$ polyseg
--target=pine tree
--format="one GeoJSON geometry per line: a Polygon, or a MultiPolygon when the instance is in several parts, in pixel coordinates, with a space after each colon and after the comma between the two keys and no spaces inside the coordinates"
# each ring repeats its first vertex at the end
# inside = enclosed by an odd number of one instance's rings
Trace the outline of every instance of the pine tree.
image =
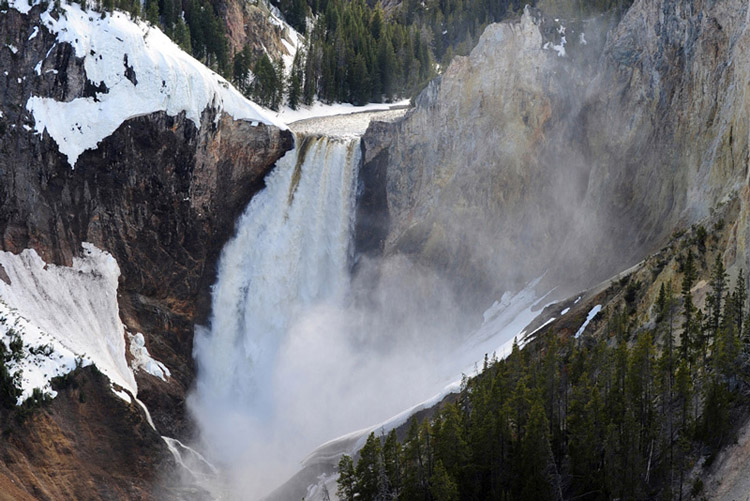
{"type": "Polygon", "coordinates": [[[682,359],[689,360],[696,341],[694,320],[695,310],[692,300],[692,288],[696,277],[696,273],[692,251],[688,251],[687,257],[685,261],[683,278],[681,290],[683,299],[684,314],[684,318],[682,340],[682,359]]]}
{"type": "Polygon", "coordinates": [[[345,501],[354,501],[358,493],[357,488],[356,475],[353,462],[351,457],[347,455],[343,455],[338,464],[339,478],[337,482],[338,487],[336,493],[340,500],[345,501]]]}
{"type": "Polygon", "coordinates": [[[435,434],[434,447],[436,456],[440,458],[444,467],[451,478],[458,480],[461,475],[461,471],[465,464],[468,458],[467,442],[464,435],[463,421],[462,416],[456,404],[452,403],[446,405],[440,415],[439,426],[437,426],[437,421],[434,427],[436,430],[435,434]]]}
{"type": "Polygon", "coordinates": [[[278,67],[272,63],[266,54],[263,54],[258,60],[253,67],[254,79],[250,87],[250,94],[254,100],[263,106],[273,109],[277,109],[280,102],[280,93],[282,88],[280,85],[278,73],[277,74],[278,67]]]}
{"type": "Polygon", "coordinates": [[[304,53],[300,48],[295,55],[292,65],[289,78],[287,103],[291,109],[296,110],[299,105],[302,98],[304,71],[304,53]]]}
{"type": "Polygon", "coordinates": [[[159,22],[159,13],[158,0],[147,0],[146,5],[146,18],[153,26],[158,26],[159,22]]]}
{"type": "Polygon", "coordinates": [[[274,89],[273,96],[270,108],[276,111],[282,103],[285,90],[284,66],[282,60],[278,58],[273,65],[274,73],[274,89]]]}
{"type": "Polygon", "coordinates": [[[438,460],[435,465],[434,471],[430,481],[430,490],[431,498],[435,501],[459,501],[459,490],[456,483],[443,465],[442,461],[438,460]]]}
{"type": "Polygon", "coordinates": [[[399,499],[402,486],[402,449],[397,437],[395,430],[391,430],[387,436],[382,449],[383,461],[383,468],[387,481],[388,492],[386,494],[386,499],[399,499]]]}
{"type": "Polygon", "coordinates": [[[423,499],[429,496],[428,474],[426,461],[427,461],[425,446],[418,421],[412,417],[407,435],[406,441],[404,445],[404,466],[403,487],[402,494],[405,499],[423,499]]]}
{"type": "Polygon", "coordinates": [[[534,400],[529,413],[528,422],[521,444],[519,461],[521,474],[520,479],[522,484],[519,499],[530,500],[549,500],[552,496],[552,491],[549,479],[548,468],[550,460],[549,425],[541,400],[538,396],[534,400]]]}
{"type": "MultiPolygon", "coordinates": [[[[677,370],[676,379],[676,392],[679,404],[680,431],[678,436],[677,459],[679,474],[679,499],[683,499],[683,491],[684,479],[687,467],[686,460],[686,456],[688,452],[691,432],[690,411],[693,389],[691,372],[685,361],[683,360],[677,370]]],[[[672,438],[670,435],[670,443],[672,438]]]]}
{"type": "Polygon", "coordinates": [[[712,272],[710,285],[711,289],[710,295],[708,296],[707,301],[709,308],[709,323],[712,337],[715,338],[721,322],[722,300],[726,284],[726,273],[721,255],[717,254],[712,272]]]}
{"type": "Polygon", "coordinates": [[[736,330],[739,334],[743,332],[744,320],[746,308],[747,296],[747,292],[745,286],[745,279],[743,270],[740,268],[735,286],[734,297],[734,319],[736,326],[736,330]]]}
{"type": "Polygon", "coordinates": [[[191,53],[192,51],[191,38],[189,28],[182,17],[180,17],[175,28],[175,33],[174,38],[176,43],[186,52],[191,53]]]}
{"type": "Polygon", "coordinates": [[[357,481],[357,485],[358,499],[364,501],[374,501],[378,499],[379,489],[379,483],[383,466],[381,462],[381,456],[380,441],[373,432],[369,435],[365,444],[359,453],[360,457],[355,470],[357,481]]]}

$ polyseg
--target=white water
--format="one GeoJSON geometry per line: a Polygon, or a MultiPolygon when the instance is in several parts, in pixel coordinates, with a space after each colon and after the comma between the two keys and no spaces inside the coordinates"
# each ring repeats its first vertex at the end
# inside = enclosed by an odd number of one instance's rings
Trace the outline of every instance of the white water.
{"type": "MultiPolygon", "coordinates": [[[[278,403],[279,383],[273,378],[280,349],[287,339],[290,327],[301,314],[323,303],[339,308],[346,301],[349,281],[350,249],[355,200],[356,174],[360,155],[358,138],[337,138],[297,137],[297,148],[281,159],[266,180],[266,188],[255,196],[237,223],[237,234],[224,248],[219,262],[218,279],[213,291],[210,329],[197,329],[193,350],[198,370],[197,389],[191,400],[208,455],[226,466],[242,462],[257,463],[269,450],[277,448],[273,438],[278,420],[287,418],[288,409],[278,403]]],[[[280,475],[278,482],[288,473],[266,463],[268,471],[261,469],[264,475],[280,475]]],[[[265,488],[270,489],[273,479],[264,478],[265,488]]],[[[295,462],[287,461],[292,469],[295,462]]]]}

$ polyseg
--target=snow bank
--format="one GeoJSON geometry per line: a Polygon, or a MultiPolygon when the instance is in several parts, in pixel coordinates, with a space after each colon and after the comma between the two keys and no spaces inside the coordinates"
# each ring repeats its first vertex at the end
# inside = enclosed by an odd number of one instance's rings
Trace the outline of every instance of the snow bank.
{"type": "MultiPolygon", "coordinates": [[[[224,79],[184,52],[161,31],[142,22],[134,22],[125,13],[115,12],[102,19],[99,13],[83,11],[77,4],[62,5],[63,14],[56,20],[48,11],[42,14],[40,20],[49,31],[57,35],[58,42],[67,42],[74,48],[76,56],[83,59],[87,77],[94,84],[104,83],[108,91],[93,97],[75,99],[69,102],[62,102],[49,98],[32,96],[25,106],[34,115],[36,132],[41,133],[46,129],[73,167],[80,154],[86,150],[96,148],[99,142],[110,135],[127,119],[165,110],[171,117],[182,112],[199,127],[201,114],[208,106],[230,114],[234,118],[273,125],[285,129],[285,125],[265,110],[248,100],[224,79]]],[[[23,12],[25,0],[11,0],[11,6],[23,12]]]]}
{"type": "Polygon", "coordinates": [[[165,381],[167,377],[171,376],[169,369],[162,363],[152,358],[149,353],[145,345],[145,340],[142,333],[138,333],[134,335],[128,333],[130,344],[130,352],[133,357],[131,365],[134,370],[141,370],[146,372],[165,381]]]}
{"type": "Polygon", "coordinates": [[[35,387],[55,395],[50,386],[50,379],[74,370],[77,362],[83,365],[93,363],[114,383],[137,395],[136,383],[125,357],[124,327],[120,320],[117,299],[117,288],[120,271],[114,257],[85,242],[83,257],[74,258],[72,267],[46,264],[34,250],[28,249],[17,255],[0,250],[0,264],[8,276],[10,284],[0,280],[0,333],[7,346],[15,334],[23,341],[23,357],[11,364],[11,371],[22,370],[22,395],[19,402],[28,397],[35,387]]]}

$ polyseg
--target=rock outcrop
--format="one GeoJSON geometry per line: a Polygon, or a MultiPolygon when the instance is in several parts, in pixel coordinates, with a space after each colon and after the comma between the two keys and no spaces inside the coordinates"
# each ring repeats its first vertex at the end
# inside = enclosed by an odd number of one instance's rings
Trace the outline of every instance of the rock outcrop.
{"type": "MultiPolygon", "coordinates": [[[[397,124],[373,124],[363,140],[364,160],[362,179],[374,181],[362,191],[368,202],[359,213],[360,252],[407,253],[420,262],[446,272],[469,302],[485,308],[487,299],[546,273],[546,283],[571,289],[590,285],[624,268],[658,246],[676,228],[694,223],[725,198],[738,194],[744,201],[743,215],[748,213],[748,92],[750,11],[746,1],[715,2],[663,1],[636,1],[618,23],[602,17],[581,22],[546,20],[541,13],[528,9],[520,20],[489,26],[469,57],[456,57],[440,80],[431,83],[417,100],[415,109],[397,124]],[[568,39],[564,57],[558,56],[562,34],[568,39]]],[[[748,257],[747,215],[737,229],[735,258],[748,257]]]]}
{"type": "Polygon", "coordinates": [[[231,53],[236,53],[242,50],[245,45],[249,46],[255,59],[266,53],[272,60],[276,60],[283,56],[292,57],[288,47],[294,46],[296,34],[291,31],[286,23],[275,14],[267,1],[251,2],[236,0],[228,0],[222,3],[221,8],[226,28],[227,38],[231,53]]]}
{"type": "MultiPolygon", "coordinates": [[[[171,458],[157,432],[151,428],[137,406],[128,404],[113,393],[105,376],[91,366],[77,371],[57,382],[58,396],[51,402],[33,410],[21,420],[18,411],[0,416],[3,429],[3,439],[0,444],[0,499],[29,500],[77,499],[86,500],[113,499],[148,499],[155,495],[157,482],[162,471],[171,471],[171,458]]],[[[159,499],[177,499],[175,488],[160,487],[159,499]]]]}

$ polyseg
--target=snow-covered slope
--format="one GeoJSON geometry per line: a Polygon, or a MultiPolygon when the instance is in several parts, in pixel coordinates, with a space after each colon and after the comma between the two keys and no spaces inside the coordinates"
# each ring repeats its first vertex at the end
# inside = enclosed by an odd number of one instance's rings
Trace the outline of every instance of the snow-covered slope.
{"type": "MultiPolygon", "coordinates": [[[[58,13],[53,13],[52,8],[41,14],[39,22],[57,36],[57,43],[68,43],[73,47],[77,57],[83,58],[88,80],[98,88],[106,88],[92,97],[84,97],[65,102],[33,95],[25,105],[34,118],[36,132],[41,133],[46,129],[73,167],[82,151],[96,148],[99,142],[110,135],[125,121],[131,118],[161,111],[173,116],[182,112],[200,128],[202,112],[209,106],[229,114],[234,118],[286,128],[284,124],[260,107],[245,98],[224,79],[184,52],[158,29],[143,22],[131,20],[128,15],[120,12],[105,15],[83,10],[76,4],[64,4],[58,13]]],[[[22,12],[29,12],[27,0],[11,0],[10,6],[22,12]]],[[[38,74],[45,63],[38,61],[36,68],[38,74]]]]}
{"type": "Polygon", "coordinates": [[[0,265],[7,275],[8,281],[0,280],[0,340],[9,346],[15,337],[23,343],[22,356],[10,364],[11,373],[21,369],[21,384],[23,391],[18,403],[30,395],[35,387],[54,395],[49,383],[51,378],[70,372],[77,364],[88,365],[92,362],[114,383],[136,395],[137,391],[135,379],[126,361],[124,326],[120,320],[117,299],[117,289],[120,269],[112,256],[90,244],[84,244],[84,256],[74,258],[72,267],[58,266],[45,263],[34,250],[29,249],[17,255],[9,252],[0,251],[0,265]]]}

